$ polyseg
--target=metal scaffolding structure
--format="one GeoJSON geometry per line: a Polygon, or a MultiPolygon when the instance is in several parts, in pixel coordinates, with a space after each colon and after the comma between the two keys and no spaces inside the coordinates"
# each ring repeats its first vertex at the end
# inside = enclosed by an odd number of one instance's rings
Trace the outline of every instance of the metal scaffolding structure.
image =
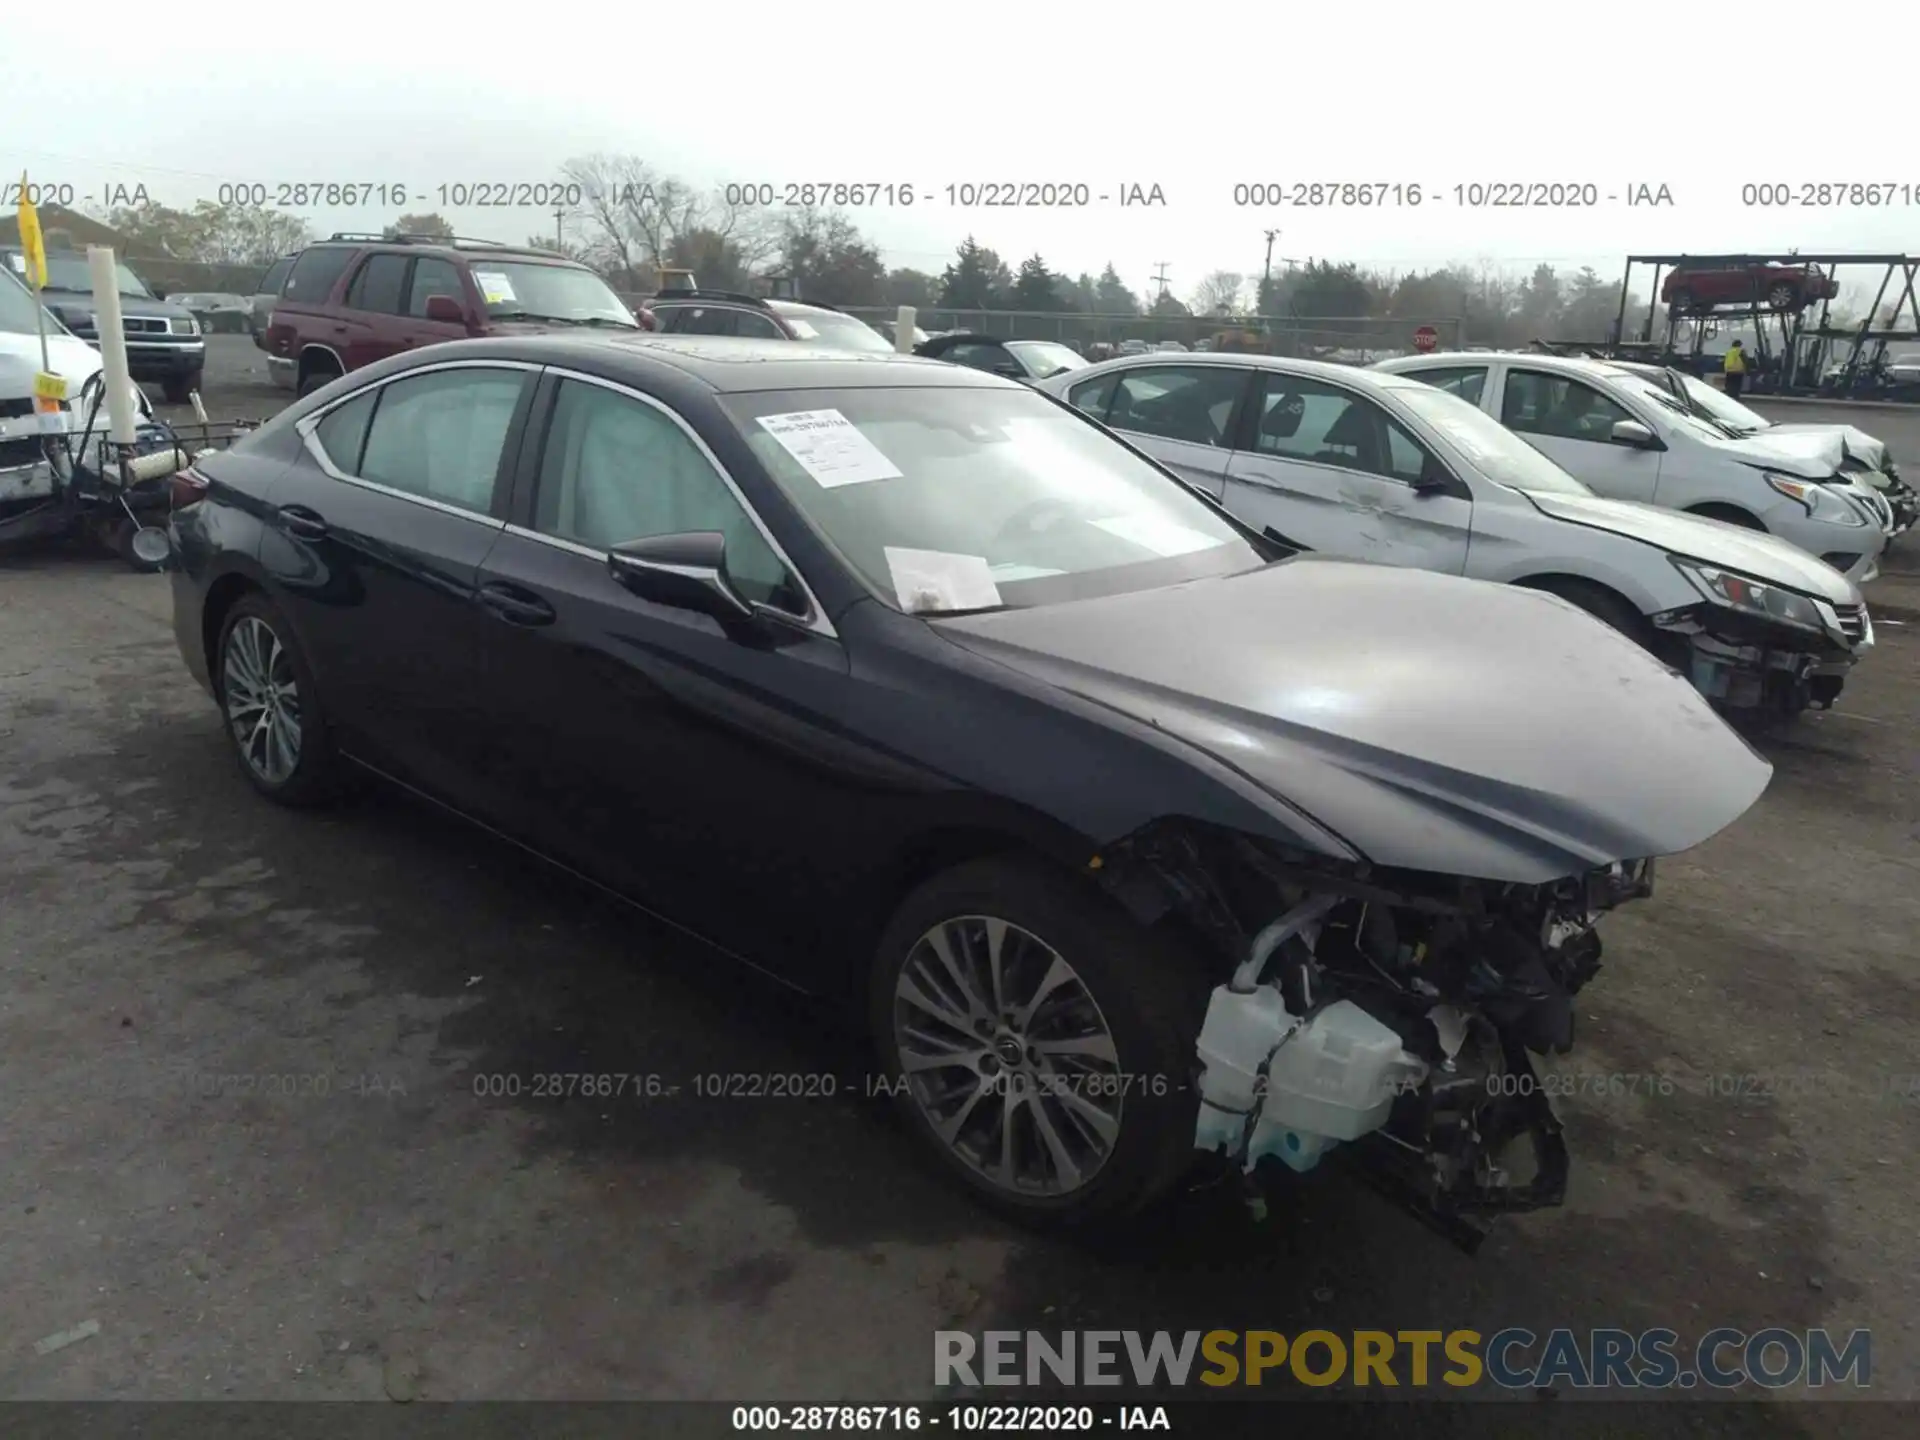
{"type": "Polygon", "coordinates": [[[1888,342],[1920,342],[1920,300],[1915,297],[1920,260],[1903,254],[1786,253],[1782,254],[1685,255],[1628,255],[1610,349],[1701,373],[1705,344],[1729,324],[1751,327],[1749,390],[1755,393],[1847,395],[1858,398],[1920,400],[1920,385],[1896,382],[1887,372],[1888,342]],[[1804,267],[1825,276],[1824,297],[1804,304],[1778,305],[1757,283],[1739,300],[1666,306],[1664,332],[1656,339],[1663,270],[1706,272],[1752,271],[1769,266],[1804,267]],[[1876,297],[1857,325],[1836,327],[1831,311],[1845,269],[1879,269],[1876,297]],[[1635,266],[1653,267],[1647,307],[1634,338],[1626,332],[1635,266]],[[1887,294],[1898,278],[1900,289],[1891,309],[1885,309],[1887,294]],[[1889,326],[1874,323],[1883,318],[1896,322],[1889,326]]]}

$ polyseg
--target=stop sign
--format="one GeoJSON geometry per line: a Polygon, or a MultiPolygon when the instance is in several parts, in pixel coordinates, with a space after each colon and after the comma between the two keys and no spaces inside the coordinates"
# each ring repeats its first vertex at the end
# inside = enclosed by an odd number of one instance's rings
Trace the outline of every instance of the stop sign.
{"type": "Polygon", "coordinates": [[[1430,352],[1436,349],[1439,342],[1438,330],[1430,325],[1422,325],[1413,332],[1413,343],[1416,350],[1422,353],[1430,352]]]}

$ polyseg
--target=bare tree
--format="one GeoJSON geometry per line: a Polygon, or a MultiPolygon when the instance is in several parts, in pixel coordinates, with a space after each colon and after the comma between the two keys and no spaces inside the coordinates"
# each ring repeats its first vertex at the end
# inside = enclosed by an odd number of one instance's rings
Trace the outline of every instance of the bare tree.
{"type": "Polygon", "coordinates": [[[1240,312],[1247,279],[1240,273],[1217,269],[1205,276],[1193,296],[1192,309],[1197,314],[1233,315],[1240,312]]]}

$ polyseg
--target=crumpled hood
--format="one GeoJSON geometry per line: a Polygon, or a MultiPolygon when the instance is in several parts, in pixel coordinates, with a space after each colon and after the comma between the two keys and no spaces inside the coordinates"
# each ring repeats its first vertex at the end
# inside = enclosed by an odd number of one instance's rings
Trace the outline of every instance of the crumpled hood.
{"type": "Polygon", "coordinates": [[[1758,438],[1788,440],[1807,434],[1836,434],[1846,454],[1872,470],[1884,471],[1888,454],[1886,443],[1852,425],[1823,425],[1803,423],[1799,424],[1775,424],[1760,432],[1758,438]]]}
{"type": "Polygon", "coordinates": [[[1837,605],[1862,603],[1859,588],[1843,574],[1807,552],[1776,536],[1717,520],[1633,502],[1549,492],[1527,492],[1532,503],[1547,515],[1634,538],[1677,554],[1725,568],[1826,600],[1837,605]]]}
{"type": "Polygon", "coordinates": [[[1236,576],[1090,600],[935,621],[953,641],[1186,741],[1312,816],[1378,864],[1518,883],[1542,883],[1615,861],[1689,850],[1741,816],[1765,789],[1772,767],[1726,726],[1691,684],[1618,633],[1551,595],[1417,570],[1300,558],[1236,576]]]}
{"type": "Polygon", "coordinates": [[[1839,471],[1846,454],[1840,437],[1834,432],[1791,431],[1780,435],[1775,427],[1752,436],[1712,440],[1711,444],[1744,463],[1770,469],[1799,478],[1826,480],[1839,471]]]}

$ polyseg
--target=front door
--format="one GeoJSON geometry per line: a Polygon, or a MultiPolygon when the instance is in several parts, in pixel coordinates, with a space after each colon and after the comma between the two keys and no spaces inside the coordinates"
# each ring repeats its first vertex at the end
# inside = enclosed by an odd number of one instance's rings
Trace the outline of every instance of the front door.
{"type": "Polygon", "coordinates": [[[1402,426],[1369,397],[1323,380],[1262,371],[1259,398],[1242,431],[1243,447],[1233,454],[1224,498],[1227,508],[1244,522],[1289,545],[1327,555],[1454,573],[1465,571],[1473,506],[1463,486],[1402,426]]]}
{"type": "Polygon", "coordinates": [[[606,550],[629,540],[690,531],[724,533],[729,575],[742,596],[778,611],[805,613],[806,598],[736,492],[672,411],[632,390],[587,379],[556,378],[542,391],[522,473],[534,473],[531,497],[481,567],[477,585],[495,620],[486,642],[488,753],[483,759],[497,823],[585,873],[742,954],[800,959],[812,937],[792,935],[784,918],[804,911],[810,883],[807,856],[827,843],[844,782],[808,758],[833,748],[849,682],[844,648],[821,628],[775,623],[755,638],[730,635],[706,615],[649,602],[621,587],[608,572],[606,550]]]}
{"type": "Polygon", "coordinates": [[[1662,452],[1612,440],[1613,425],[1638,418],[1594,386],[1575,378],[1518,365],[1506,367],[1497,413],[1503,424],[1518,433],[1563,468],[1601,496],[1652,504],[1657,489],[1662,452]]]}

